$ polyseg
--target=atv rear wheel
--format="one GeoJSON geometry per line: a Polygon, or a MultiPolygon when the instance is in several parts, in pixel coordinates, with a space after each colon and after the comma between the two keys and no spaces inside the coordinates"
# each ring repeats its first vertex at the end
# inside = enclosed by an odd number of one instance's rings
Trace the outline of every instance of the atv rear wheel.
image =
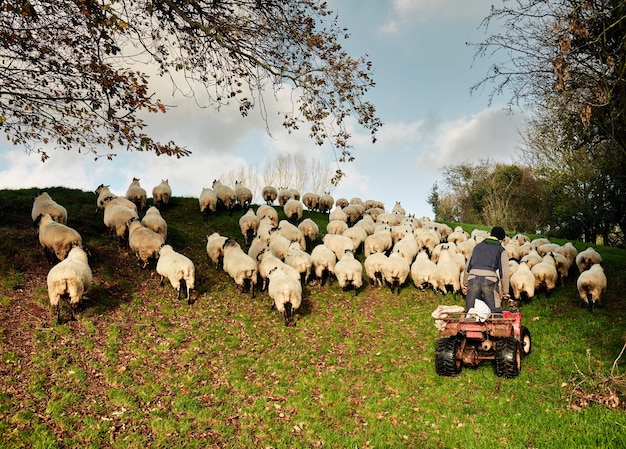
{"type": "Polygon", "coordinates": [[[531,336],[529,330],[525,326],[521,326],[521,337],[520,341],[522,358],[526,357],[531,354],[532,346],[531,336]]]}
{"type": "Polygon", "coordinates": [[[440,338],[437,342],[435,352],[435,365],[436,373],[441,376],[455,377],[461,372],[462,364],[462,360],[457,359],[457,353],[461,343],[460,339],[456,337],[449,337],[445,338],[440,338]]]}
{"type": "Polygon", "coordinates": [[[518,376],[521,369],[521,346],[519,341],[512,337],[511,337],[498,341],[495,357],[496,373],[498,376],[508,378],[514,378],[518,376]]]}

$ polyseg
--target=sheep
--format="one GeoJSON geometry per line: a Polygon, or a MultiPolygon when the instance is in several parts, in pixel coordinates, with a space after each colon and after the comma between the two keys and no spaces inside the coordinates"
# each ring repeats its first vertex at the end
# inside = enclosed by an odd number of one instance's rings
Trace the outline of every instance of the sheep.
{"type": "Polygon", "coordinates": [[[374,221],[371,216],[367,215],[366,215],[354,225],[353,228],[355,228],[359,227],[365,230],[368,236],[374,233],[376,226],[375,222],[374,221]]]}
{"type": "Polygon", "coordinates": [[[335,201],[335,206],[338,207],[343,208],[349,205],[350,204],[347,198],[340,198],[335,201]]]}
{"type": "Polygon", "coordinates": [[[147,201],[147,194],[146,190],[141,187],[139,178],[133,178],[126,192],[126,198],[136,204],[139,211],[143,211],[146,205],[147,201]]]}
{"type": "Polygon", "coordinates": [[[406,261],[409,266],[413,261],[419,251],[419,248],[416,240],[412,234],[409,234],[397,242],[392,248],[392,252],[399,252],[406,261]]]}
{"type": "Polygon", "coordinates": [[[66,258],[51,268],[47,276],[47,284],[49,300],[52,310],[56,309],[57,323],[61,323],[61,298],[69,299],[72,319],[74,318],[74,312],[81,301],[84,295],[90,288],[93,281],[92,272],[88,262],[88,256],[84,249],[80,246],[74,246],[69,252],[66,258]]]}
{"type": "Polygon", "coordinates": [[[416,234],[416,239],[420,250],[426,250],[430,256],[431,255],[436,245],[438,245],[441,241],[441,237],[439,233],[433,229],[427,229],[423,231],[416,234]]]}
{"type": "Polygon", "coordinates": [[[596,305],[600,305],[601,295],[606,292],[607,286],[607,279],[603,268],[600,263],[596,263],[583,272],[582,271],[577,280],[577,289],[581,299],[586,303],[589,311],[592,311],[596,305]]]}
{"type": "Polygon", "coordinates": [[[216,269],[222,265],[223,261],[224,249],[224,245],[228,239],[227,237],[221,235],[217,232],[214,232],[206,236],[207,243],[206,246],[206,250],[208,255],[211,260],[215,265],[216,269]]]}
{"type": "Polygon", "coordinates": [[[529,251],[529,253],[524,256],[520,259],[520,262],[525,262],[528,266],[531,270],[533,266],[541,262],[542,258],[535,249],[529,251]]]}
{"type": "Polygon", "coordinates": [[[555,260],[558,275],[559,281],[560,279],[561,286],[564,286],[564,280],[568,277],[569,271],[570,266],[568,260],[564,255],[557,252],[553,252],[551,253],[555,260]]]}
{"type": "Polygon", "coordinates": [[[445,243],[440,243],[435,246],[430,257],[433,262],[437,263],[440,255],[442,251],[446,251],[451,250],[455,253],[458,251],[457,248],[456,244],[452,243],[444,242],[445,243]]]}
{"type": "Polygon", "coordinates": [[[350,204],[342,209],[346,217],[346,221],[349,226],[353,226],[359,219],[361,219],[364,214],[364,210],[361,205],[355,204],[350,204]]]}
{"type": "Polygon", "coordinates": [[[104,208],[104,199],[108,197],[116,197],[110,190],[110,185],[101,184],[94,190],[97,196],[96,203],[96,209],[95,213],[99,210],[104,208]]]}
{"type": "Polygon", "coordinates": [[[268,217],[265,217],[260,220],[259,224],[255,238],[257,238],[266,244],[269,244],[270,239],[271,235],[277,228],[268,217]]]}
{"type": "Polygon", "coordinates": [[[266,251],[270,252],[269,245],[264,242],[259,238],[255,237],[251,242],[247,252],[248,255],[258,262],[260,261],[262,256],[266,251]]]}
{"type": "Polygon", "coordinates": [[[266,217],[270,219],[274,227],[278,226],[279,218],[277,210],[273,206],[267,205],[260,205],[257,209],[256,214],[261,220],[266,217]]]}
{"type": "Polygon", "coordinates": [[[354,242],[348,237],[342,235],[336,234],[326,234],[322,239],[324,245],[325,245],[334,252],[338,260],[340,260],[348,250],[353,251],[355,250],[354,246],[354,242]]]}
{"type": "Polygon", "coordinates": [[[260,277],[262,283],[261,290],[266,291],[270,283],[269,274],[274,268],[278,268],[285,273],[300,285],[301,279],[300,273],[294,268],[286,264],[281,260],[272,254],[271,251],[266,251],[260,254],[261,258],[257,265],[257,269],[258,277],[260,277]]]}
{"type": "Polygon", "coordinates": [[[278,225],[276,232],[281,235],[287,238],[291,242],[298,242],[302,250],[306,250],[306,241],[305,237],[303,233],[298,227],[286,220],[281,220],[278,225]]]}
{"type": "Polygon", "coordinates": [[[284,261],[292,241],[284,236],[275,232],[270,235],[269,243],[269,247],[271,251],[275,256],[284,261]]]}
{"type": "Polygon", "coordinates": [[[515,272],[510,277],[510,287],[512,291],[513,297],[516,301],[529,302],[534,297],[535,287],[535,277],[530,268],[527,262],[522,261],[515,272]]]}
{"type": "Polygon", "coordinates": [[[254,237],[257,233],[260,222],[260,220],[253,209],[248,209],[246,213],[241,216],[238,222],[242,234],[246,245],[248,244],[252,237],[254,237]]]}
{"type": "Polygon", "coordinates": [[[289,190],[292,194],[294,199],[299,201],[301,199],[301,195],[299,191],[298,190],[294,188],[290,188],[289,190]]]}
{"type": "Polygon", "coordinates": [[[289,247],[285,257],[284,262],[298,271],[301,277],[301,282],[303,285],[307,283],[310,277],[313,263],[311,255],[301,249],[298,242],[292,242],[289,247]]]}
{"type": "Polygon", "coordinates": [[[475,240],[470,238],[468,240],[461,242],[457,244],[457,251],[462,254],[465,258],[468,261],[474,248],[476,244],[475,240]]]}
{"type": "Polygon", "coordinates": [[[516,261],[520,261],[521,259],[520,251],[520,247],[519,243],[515,240],[511,240],[506,244],[504,246],[505,251],[507,252],[508,258],[516,261]]]}
{"type": "Polygon", "coordinates": [[[461,228],[460,227],[456,227],[454,231],[448,236],[447,240],[449,243],[453,243],[458,244],[462,242],[467,241],[469,238],[469,233],[468,233],[461,228]]]}
{"type": "Polygon", "coordinates": [[[108,202],[133,209],[137,213],[137,205],[133,202],[124,197],[119,197],[111,193],[108,186],[100,185],[95,192],[98,196],[96,203],[97,207],[94,213],[101,209],[104,210],[105,202],[109,201],[108,202]]]}
{"type": "Polygon", "coordinates": [[[363,282],[362,276],[363,268],[359,260],[355,259],[352,249],[347,249],[335,265],[335,276],[339,285],[344,291],[353,287],[355,291],[355,295],[356,297],[363,282]]]}
{"type": "Polygon", "coordinates": [[[252,203],[253,196],[252,192],[249,188],[245,187],[241,181],[235,181],[235,185],[234,189],[237,202],[243,210],[247,210],[252,203]]]}
{"type": "Polygon", "coordinates": [[[549,297],[552,291],[556,287],[556,283],[558,278],[558,274],[556,266],[556,262],[552,254],[549,253],[543,257],[541,262],[533,266],[531,270],[535,278],[535,292],[536,292],[543,288],[545,291],[546,297],[549,297]]]}
{"type": "Polygon", "coordinates": [[[288,200],[293,199],[295,199],[293,193],[290,189],[286,188],[281,188],[278,193],[278,202],[280,206],[280,207],[284,207],[288,200]]]}
{"type": "Polygon", "coordinates": [[[283,314],[285,326],[291,325],[295,326],[295,312],[300,308],[302,300],[302,288],[301,284],[279,268],[275,267],[270,272],[268,276],[270,280],[268,288],[268,294],[273,300],[273,307],[283,314]]]}
{"type": "Polygon", "coordinates": [[[410,224],[404,223],[406,224],[399,224],[392,227],[391,228],[392,241],[394,245],[400,240],[410,233],[413,237],[413,233],[414,227],[410,224]]]}
{"type": "Polygon", "coordinates": [[[375,208],[371,208],[366,211],[366,215],[370,216],[374,221],[377,221],[379,216],[385,213],[385,212],[384,208],[380,208],[376,207],[375,208]]]}
{"type": "Polygon", "coordinates": [[[365,241],[368,236],[367,231],[363,228],[359,226],[355,226],[348,228],[342,232],[342,235],[346,236],[352,239],[354,246],[354,251],[356,254],[363,245],[365,241]]]}
{"type": "Polygon", "coordinates": [[[263,199],[266,203],[266,205],[272,205],[275,200],[277,199],[278,195],[278,190],[274,187],[270,185],[268,185],[263,187],[262,192],[262,197],[263,199]]]}
{"type": "Polygon", "coordinates": [[[161,247],[159,251],[159,255],[156,267],[156,271],[161,277],[161,285],[164,285],[164,279],[167,278],[172,286],[177,290],[177,299],[180,300],[181,288],[186,290],[187,303],[192,305],[191,292],[195,285],[195,267],[192,261],[187,257],[175,251],[170,244],[166,244],[161,247]]]}
{"type": "Polygon", "coordinates": [[[422,250],[417,255],[414,261],[411,265],[411,269],[410,273],[414,286],[423,291],[428,286],[432,287],[433,278],[436,267],[436,263],[430,259],[426,251],[422,250]]]}
{"type": "Polygon", "coordinates": [[[63,261],[74,246],[82,246],[82,237],[76,230],[66,225],[57,222],[53,220],[50,214],[47,213],[39,216],[35,222],[38,227],[38,234],[39,241],[46,255],[50,260],[49,251],[52,251],[59,261],[63,261]]]}
{"type": "Polygon", "coordinates": [[[217,196],[218,204],[221,204],[228,212],[230,217],[232,215],[232,211],[236,203],[236,197],[234,189],[221,183],[220,181],[214,180],[212,184],[212,188],[217,196]]]}
{"type": "Polygon", "coordinates": [[[575,261],[577,267],[580,273],[590,268],[592,265],[602,263],[602,258],[600,254],[593,247],[589,247],[577,254],[575,261]]]}
{"type": "Polygon", "coordinates": [[[391,234],[391,228],[385,227],[376,231],[371,235],[366,238],[364,242],[364,255],[367,257],[373,253],[378,252],[385,253],[391,249],[393,244],[391,234]]]}
{"type": "Polygon", "coordinates": [[[159,251],[161,247],[165,242],[161,235],[142,225],[140,221],[135,218],[131,218],[128,223],[128,245],[142,263],[143,262],[142,268],[146,268],[151,260],[156,260],[159,256],[159,251]]]}
{"type": "Polygon", "coordinates": [[[153,204],[158,208],[162,208],[168,205],[172,195],[172,191],[168,181],[168,179],[163,179],[159,185],[155,186],[152,190],[153,204]]]}
{"type": "Polygon", "coordinates": [[[384,253],[376,252],[371,254],[365,259],[364,264],[364,269],[367,276],[370,279],[372,286],[378,287],[382,287],[384,281],[383,268],[383,264],[388,258],[384,253]]]}
{"type": "Polygon", "coordinates": [[[461,289],[461,275],[463,270],[459,268],[459,264],[453,259],[449,251],[443,251],[440,255],[439,260],[436,265],[436,269],[432,277],[432,281],[433,291],[436,293],[440,292],[444,294],[448,294],[448,287],[451,287],[453,295],[456,295],[461,289]]]}
{"type": "Polygon", "coordinates": [[[108,197],[104,201],[104,218],[103,216],[104,225],[120,239],[125,238],[128,230],[128,221],[133,218],[139,219],[137,210],[118,204],[115,198],[108,197]]]}
{"type": "Polygon", "coordinates": [[[203,188],[198,200],[199,204],[200,211],[203,215],[205,219],[215,213],[217,209],[218,198],[214,190],[210,188],[203,188]]]}
{"type": "Polygon", "coordinates": [[[306,244],[306,248],[309,249],[311,248],[313,243],[318,240],[319,234],[319,227],[316,222],[310,218],[306,218],[298,224],[298,229],[301,231],[305,238],[306,244]]]}
{"type": "Polygon", "coordinates": [[[290,199],[283,205],[283,210],[288,220],[292,222],[296,222],[302,219],[303,211],[303,203],[299,200],[294,199],[290,199]]]}
{"type": "Polygon", "coordinates": [[[346,213],[344,212],[343,207],[342,207],[338,205],[329,213],[329,218],[328,216],[329,221],[332,221],[337,220],[342,221],[346,224],[348,222],[348,218],[346,213]]]}
{"type": "Polygon", "coordinates": [[[572,242],[567,242],[555,251],[563,255],[567,258],[569,264],[570,270],[575,264],[576,257],[578,253],[575,247],[572,242]]]}
{"type": "Polygon", "coordinates": [[[316,193],[314,193],[308,192],[303,195],[302,199],[303,205],[307,208],[309,212],[316,210],[318,210],[319,205],[320,195],[316,193]]]}
{"type": "Polygon", "coordinates": [[[162,236],[164,242],[167,238],[167,224],[161,215],[159,209],[155,206],[151,206],[146,212],[144,216],[141,221],[141,224],[152,230],[162,236]]]}
{"type": "Polygon", "coordinates": [[[521,246],[526,243],[528,243],[530,242],[530,238],[524,234],[518,233],[512,237],[512,240],[514,240],[518,242],[520,246],[521,246]]]}
{"type": "Polygon", "coordinates": [[[54,221],[61,224],[67,224],[67,209],[52,199],[50,195],[46,192],[39,192],[33,199],[31,216],[34,223],[40,215],[49,214],[54,221]]]}
{"type": "Polygon", "coordinates": [[[348,224],[344,221],[335,219],[329,221],[326,227],[326,230],[327,234],[343,234],[348,228],[348,224]]]}
{"type": "Polygon", "coordinates": [[[560,245],[555,243],[545,243],[538,246],[537,249],[538,254],[543,257],[544,256],[549,253],[556,252],[556,250],[560,248],[560,245]]]}
{"type": "Polygon", "coordinates": [[[253,298],[255,297],[255,288],[258,277],[258,270],[256,261],[243,251],[238,243],[231,239],[227,239],[223,248],[224,253],[223,258],[223,270],[234,280],[241,293],[248,287],[253,298]]]}
{"type": "Polygon", "coordinates": [[[313,268],[316,278],[319,279],[322,286],[324,285],[326,278],[328,278],[330,274],[334,275],[334,271],[337,260],[337,258],[334,252],[324,244],[317,244],[311,252],[313,268]]]}
{"type": "Polygon", "coordinates": [[[405,209],[401,206],[401,202],[400,201],[396,201],[394,206],[392,209],[392,213],[398,215],[404,216],[407,214],[406,213],[405,209]]]}
{"type": "Polygon", "coordinates": [[[390,288],[392,293],[396,290],[399,295],[400,289],[405,283],[410,273],[410,265],[402,254],[398,251],[394,249],[384,262],[382,266],[383,274],[387,284],[390,288]]]}
{"type": "Polygon", "coordinates": [[[390,212],[384,212],[380,214],[379,214],[376,219],[376,223],[386,225],[390,227],[391,227],[395,226],[399,224],[400,220],[399,216],[390,212]]]}
{"type": "Polygon", "coordinates": [[[334,203],[334,198],[328,192],[324,192],[320,197],[319,202],[319,211],[323,213],[329,213],[333,207],[334,203]]]}

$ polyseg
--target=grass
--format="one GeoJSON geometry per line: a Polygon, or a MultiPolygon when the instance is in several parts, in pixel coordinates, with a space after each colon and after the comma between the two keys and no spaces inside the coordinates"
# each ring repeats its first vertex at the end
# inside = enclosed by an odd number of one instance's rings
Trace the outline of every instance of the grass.
{"type": "MultiPolygon", "coordinates": [[[[624,358],[617,359],[626,339],[623,284],[626,256],[623,250],[599,246],[610,284],[602,308],[590,313],[583,308],[576,294],[574,274],[548,298],[541,296],[523,306],[524,320],[533,337],[533,352],[523,363],[520,377],[510,380],[498,378],[489,364],[466,369],[456,378],[437,377],[433,367],[434,346],[438,336],[430,314],[439,304],[461,303],[461,298],[435,296],[406,285],[399,295],[366,286],[358,296],[331,285],[306,285],[297,327],[286,328],[264,292],[255,297],[237,292],[231,279],[207,259],[204,237],[214,230],[243,242],[236,223],[242,212],[221,213],[204,222],[195,198],[175,198],[163,214],[169,225],[168,242],[195,262],[197,271],[196,300],[192,306],[177,301],[171,286],[161,287],[154,270],[142,270],[133,255],[105,232],[101,214],[94,214],[95,193],[53,187],[49,194],[68,209],[69,224],[79,230],[92,252],[91,264],[95,283],[76,321],[56,325],[48,306],[44,280],[50,265],[43,256],[29,217],[34,190],[0,191],[0,350],[0,448],[173,448],[484,448],[609,448],[626,446],[624,358]]],[[[311,214],[324,229],[325,215],[311,214]]]]}

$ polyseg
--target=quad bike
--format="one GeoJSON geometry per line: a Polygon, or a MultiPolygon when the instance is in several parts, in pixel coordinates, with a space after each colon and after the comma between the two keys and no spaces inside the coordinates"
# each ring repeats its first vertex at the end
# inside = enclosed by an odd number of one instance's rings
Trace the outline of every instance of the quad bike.
{"type": "Polygon", "coordinates": [[[463,365],[477,367],[482,361],[495,361],[495,371],[498,376],[508,378],[514,378],[518,376],[521,369],[521,360],[531,353],[531,338],[529,330],[522,323],[522,314],[517,311],[504,311],[496,316],[492,315],[483,321],[478,321],[474,316],[463,313],[447,317],[443,319],[445,326],[440,329],[435,351],[435,368],[438,375],[443,376],[457,376],[461,371],[463,365]]]}

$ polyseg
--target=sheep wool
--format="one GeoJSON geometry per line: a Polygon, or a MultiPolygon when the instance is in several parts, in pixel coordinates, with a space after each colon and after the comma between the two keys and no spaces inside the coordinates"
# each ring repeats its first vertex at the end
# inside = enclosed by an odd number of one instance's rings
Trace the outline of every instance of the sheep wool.
{"type": "Polygon", "coordinates": [[[167,179],[163,179],[161,183],[153,188],[152,193],[153,200],[154,204],[157,208],[161,208],[169,204],[170,199],[172,194],[171,188],[167,179]]]}
{"type": "Polygon", "coordinates": [[[319,202],[319,211],[323,213],[329,213],[330,211],[333,207],[334,203],[334,199],[328,192],[324,192],[320,197],[319,202]]]}
{"type": "Polygon", "coordinates": [[[134,218],[139,219],[136,208],[135,209],[120,205],[115,200],[115,198],[107,197],[104,202],[104,216],[103,220],[106,227],[120,239],[125,238],[128,228],[128,221],[134,218]]]}
{"type": "Polygon", "coordinates": [[[66,258],[51,268],[47,276],[47,282],[49,301],[52,308],[56,312],[57,322],[61,323],[61,299],[65,299],[69,300],[72,317],[76,308],[81,301],[85,293],[90,289],[93,279],[86,252],[79,246],[74,246],[69,252],[66,258]]]}
{"type": "Polygon", "coordinates": [[[245,244],[249,244],[250,240],[256,235],[260,223],[260,219],[255,213],[253,209],[248,209],[246,213],[241,216],[239,220],[239,224],[240,230],[244,238],[245,244]]]}
{"type": "Polygon", "coordinates": [[[339,261],[338,260],[335,266],[335,277],[337,278],[339,286],[344,290],[353,288],[355,292],[355,296],[358,295],[359,290],[363,283],[362,274],[363,276],[363,267],[359,260],[355,259],[354,255],[352,250],[347,250],[339,261]]]}
{"type": "Polygon", "coordinates": [[[303,203],[307,210],[311,212],[312,211],[318,210],[319,204],[320,195],[315,193],[308,192],[303,195],[302,200],[303,203]]]}
{"type": "Polygon", "coordinates": [[[215,213],[217,209],[217,205],[218,199],[216,194],[214,190],[210,188],[203,188],[201,193],[199,197],[199,202],[200,212],[204,215],[205,219],[215,213]]]}
{"type": "Polygon", "coordinates": [[[378,287],[382,287],[384,282],[383,265],[388,258],[384,253],[375,252],[377,253],[373,253],[366,258],[364,262],[364,269],[366,274],[369,279],[372,286],[378,287]]]}
{"type": "Polygon", "coordinates": [[[195,286],[195,267],[192,261],[187,257],[175,251],[171,245],[163,245],[159,251],[159,256],[156,267],[156,271],[161,277],[161,284],[162,286],[166,277],[177,293],[177,299],[180,299],[181,291],[183,287],[186,291],[187,303],[191,305],[191,291],[195,286]]]}
{"type": "Polygon", "coordinates": [[[212,184],[212,188],[216,195],[219,203],[229,212],[229,215],[232,215],[232,211],[236,203],[236,195],[234,189],[221,183],[220,181],[214,180],[212,184]]]}
{"type": "Polygon", "coordinates": [[[164,242],[167,238],[167,224],[161,214],[159,210],[156,206],[151,206],[146,212],[144,216],[141,221],[141,224],[162,236],[164,242]]]}
{"type": "Polygon", "coordinates": [[[384,262],[382,266],[383,275],[387,284],[390,288],[392,293],[396,290],[399,295],[401,288],[405,283],[410,273],[410,265],[402,254],[395,249],[384,262]]]}
{"type": "Polygon", "coordinates": [[[137,205],[138,210],[142,211],[145,209],[147,201],[147,194],[146,190],[141,187],[139,178],[133,178],[126,192],[126,198],[128,199],[137,205]]]}
{"type": "Polygon", "coordinates": [[[214,232],[206,236],[207,241],[206,250],[209,257],[214,264],[216,268],[219,268],[223,261],[224,249],[224,245],[228,239],[227,237],[221,235],[217,232],[214,232]]]}
{"type": "Polygon", "coordinates": [[[268,275],[269,278],[268,293],[273,302],[273,306],[283,315],[285,327],[291,325],[295,326],[295,312],[300,308],[302,300],[302,287],[300,283],[278,267],[274,267],[268,275]]]}
{"type": "Polygon", "coordinates": [[[256,261],[243,251],[238,243],[232,239],[227,239],[224,245],[223,268],[226,273],[233,279],[241,293],[248,287],[252,297],[255,297],[255,286],[257,282],[258,273],[258,269],[256,261]]]}
{"type": "Polygon", "coordinates": [[[589,269],[592,265],[602,263],[602,258],[600,254],[593,247],[589,247],[577,254],[575,261],[576,264],[580,273],[589,269]]]}
{"type": "Polygon", "coordinates": [[[40,192],[33,200],[31,215],[31,217],[34,223],[40,215],[49,214],[56,223],[67,224],[67,209],[52,199],[50,195],[46,192],[40,192]]]}
{"type": "Polygon", "coordinates": [[[245,187],[241,181],[235,181],[235,185],[234,190],[237,201],[243,210],[247,210],[252,203],[253,196],[252,192],[249,188],[245,187]]]}
{"type": "Polygon", "coordinates": [[[266,204],[267,205],[272,205],[276,200],[278,196],[278,191],[274,186],[268,185],[262,188],[262,197],[266,204]]]}
{"type": "Polygon", "coordinates": [[[313,268],[316,278],[320,280],[321,285],[324,285],[326,279],[329,278],[329,275],[334,274],[334,271],[337,259],[335,254],[333,251],[323,244],[316,245],[311,252],[313,268]]]}
{"type": "Polygon", "coordinates": [[[528,302],[534,297],[535,287],[535,278],[528,264],[528,263],[522,261],[515,272],[511,275],[509,284],[513,294],[513,298],[517,301],[528,302]]]}
{"type": "Polygon", "coordinates": [[[159,251],[161,247],[165,242],[161,235],[142,225],[138,219],[132,218],[128,224],[128,240],[129,246],[143,264],[141,268],[146,268],[151,260],[157,260],[159,256],[159,251]]]}
{"type": "Polygon", "coordinates": [[[295,199],[290,199],[284,204],[283,209],[285,215],[289,221],[294,222],[301,220],[303,213],[303,205],[301,201],[294,198],[295,199]]]}

